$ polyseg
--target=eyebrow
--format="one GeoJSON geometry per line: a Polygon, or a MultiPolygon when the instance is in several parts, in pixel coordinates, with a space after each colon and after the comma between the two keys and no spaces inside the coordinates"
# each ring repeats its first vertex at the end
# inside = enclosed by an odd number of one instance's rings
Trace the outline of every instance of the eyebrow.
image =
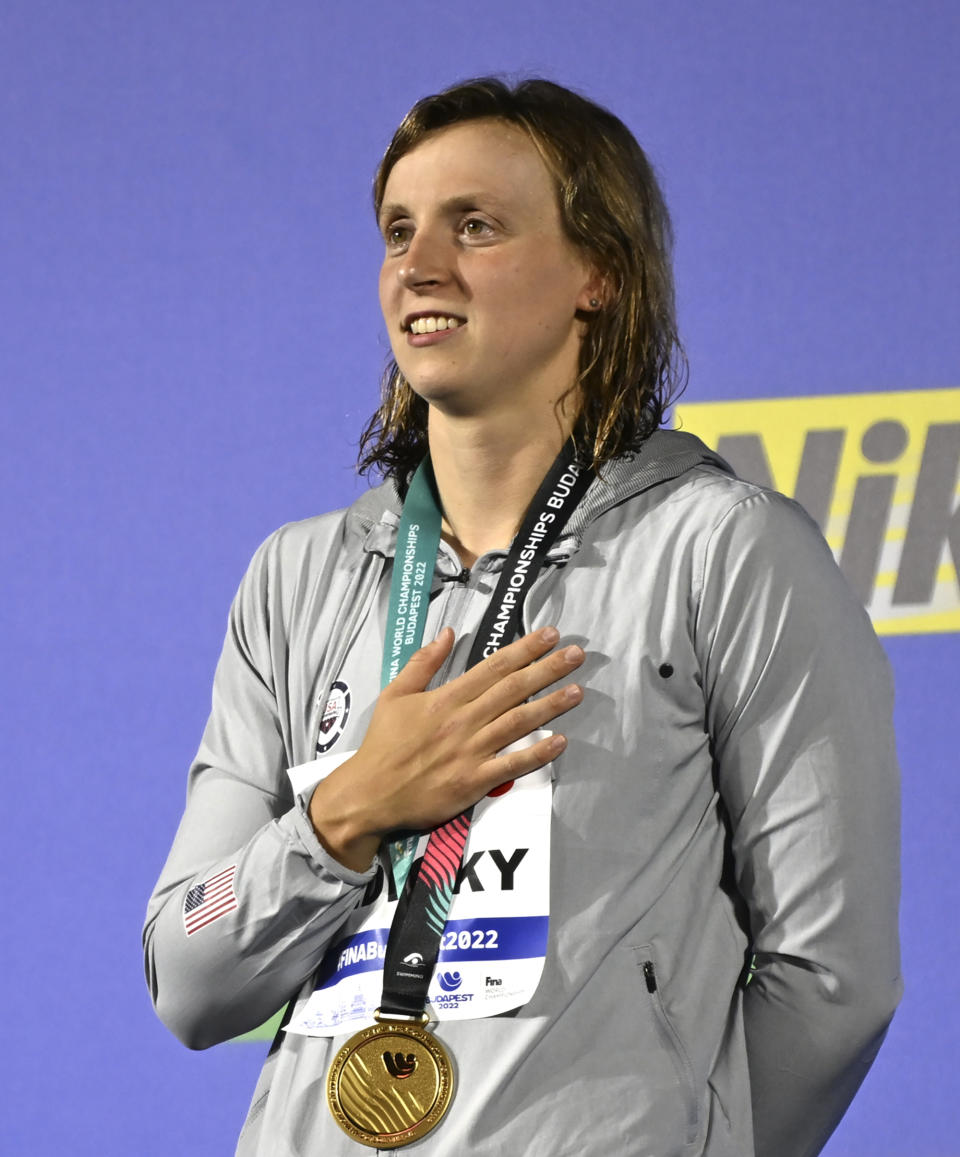
{"type": "MultiPolygon", "coordinates": [[[[478,207],[482,203],[498,210],[502,205],[502,200],[495,195],[481,190],[481,191],[458,194],[442,202],[439,207],[441,213],[464,211],[478,207]]],[[[378,217],[378,222],[382,224],[388,220],[410,215],[410,211],[401,202],[385,202],[381,207],[378,217]]]]}

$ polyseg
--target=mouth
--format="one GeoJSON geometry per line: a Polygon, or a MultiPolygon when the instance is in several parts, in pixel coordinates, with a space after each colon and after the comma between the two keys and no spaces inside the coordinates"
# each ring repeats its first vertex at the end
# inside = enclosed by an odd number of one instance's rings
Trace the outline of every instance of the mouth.
{"type": "Polygon", "coordinates": [[[401,324],[402,331],[414,335],[430,334],[455,329],[466,324],[466,319],[452,314],[435,311],[423,311],[409,314],[404,318],[401,324]]]}

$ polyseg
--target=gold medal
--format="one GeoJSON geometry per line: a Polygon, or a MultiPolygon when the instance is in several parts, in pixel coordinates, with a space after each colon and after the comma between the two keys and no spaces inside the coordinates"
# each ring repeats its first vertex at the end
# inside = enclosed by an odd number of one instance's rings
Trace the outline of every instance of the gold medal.
{"type": "Polygon", "coordinates": [[[393,1149],[414,1142],[429,1133],[443,1117],[453,1097],[454,1075],[451,1059],[440,1042],[420,1024],[378,1019],[378,1023],[357,1033],[346,1042],[334,1058],[327,1079],[327,1098],[332,1115],[342,1130],[355,1140],[376,1148],[393,1149]]]}

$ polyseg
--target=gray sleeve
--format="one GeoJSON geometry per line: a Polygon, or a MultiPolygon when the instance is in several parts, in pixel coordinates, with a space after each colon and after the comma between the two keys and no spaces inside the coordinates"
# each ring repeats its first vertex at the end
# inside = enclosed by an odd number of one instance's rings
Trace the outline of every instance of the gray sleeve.
{"type": "Polygon", "coordinates": [[[333,861],[319,844],[301,802],[294,800],[286,778],[288,759],[273,673],[282,624],[268,621],[269,540],[254,559],[231,609],[227,634],[214,682],[212,711],[189,776],[186,807],[170,853],[148,906],[143,938],[147,982],[159,1017],[184,1043],[193,1048],[207,1047],[258,1026],[293,996],[317,966],[328,943],[374,872],[356,873],[333,861]],[[218,874],[227,876],[235,869],[221,915],[188,934],[185,916],[186,893],[218,874]]]}
{"type": "Polygon", "coordinates": [[[865,612],[846,584],[816,527],[796,505],[771,492],[757,491],[735,505],[715,530],[706,553],[696,632],[720,791],[729,816],[737,890],[747,907],[755,968],[743,996],[757,1157],[811,1157],[818,1154],[841,1118],[874,1059],[901,993],[897,923],[899,892],[899,784],[891,720],[892,692],[887,661],[865,612]]]}

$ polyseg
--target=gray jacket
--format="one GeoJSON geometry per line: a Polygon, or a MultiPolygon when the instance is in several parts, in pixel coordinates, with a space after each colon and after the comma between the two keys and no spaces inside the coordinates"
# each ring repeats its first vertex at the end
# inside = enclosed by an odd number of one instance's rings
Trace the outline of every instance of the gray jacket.
{"type": "MultiPolygon", "coordinates": [[[[557,762],[553,807],[550,938],[544,973],[535,997],[515,1014],[437,1027],[457,1066],[458,1091],[446,1120],[414,1148],[425,1157],[607,1157],[808,1157],[819,1152],[869,1067],[898,999],[898,793],[888,666],[863,609],[849,591],[816,527],[793,502],[731,476],[725,465],[688,434],[659,431],[633,460],[618,460],[594,482],[527,597],[526,628],[557,623],[565,642],[581,642],[589,656],[578,674],[586,698],[561,724],[570,744],[557,762]]],[[[376,700],[390,571],[400,507],[389,483],[369,492],[348,509],[281,528],[257,552],[233,605],[206,732],[190,774],[186,811],[148,909],[144,940],[148,982],[160,1017],[189,1047],[204,1048],[255,1027],[291,998],[305,999],[323,951],[373,875],[348,871],[323,852],[285,770],[315,757],[320,713],[335,679],[349,684],[352,704],[338,746],[357,748],[376,700]],[[188,937],[182,912],[188,889],[235,864],[236,907],[188,937]]],[[[329,1157],[370,1152],[341,1134],[325,1106],[324,1075],[341,1040],[280,1034],[264,1066],[237,1152],[245,1157],[329,1157]]],[[[441,545],[425,638],[451,624],[459,639],[443,678],[458,674],[505,555],[492,551],[464,576],[452,551],[441,545]]]]}

